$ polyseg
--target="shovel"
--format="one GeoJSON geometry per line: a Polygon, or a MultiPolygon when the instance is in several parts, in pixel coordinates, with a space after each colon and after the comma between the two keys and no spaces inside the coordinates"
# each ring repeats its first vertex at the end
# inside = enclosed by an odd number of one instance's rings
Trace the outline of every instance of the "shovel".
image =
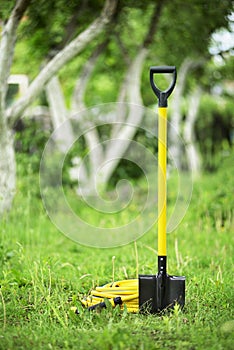
{"type": "Polygon", "coordinates": [[[185,303],[185,276],[175,276],[167,274],[167,262],[166,239],[166,209],[167,205],[166,200],[166,176],[167,154],[167,100],[174,88],[176,83],[176,67],[172,66],[158,66],[150,68],[150,82],[153,90],[158,99],[158,112],[159,116],[158,125],[158,211],[159,215],[158,222],[158,273],[155,275],[139,275],[139,308],[141,312],[159,313],[163,310],[172,308],[178,303],[182,309],[185,303]],[[161,91],[154,82],[154,74],[163,74],[172,73],[172,80],[170,85],[167,90],[161,91]]]}

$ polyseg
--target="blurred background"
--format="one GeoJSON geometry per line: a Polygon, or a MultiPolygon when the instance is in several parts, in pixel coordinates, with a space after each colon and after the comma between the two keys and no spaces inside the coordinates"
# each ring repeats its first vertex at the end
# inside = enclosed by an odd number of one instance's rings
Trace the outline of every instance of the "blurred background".
{"type": "MultiPolygon", "coordinates": [[[[150,1],[105,1],[99,0],[53,1],[38,0],[34,1],[17,1],[24,7],[13,30],[9,25],[16,1],[0,1],[0,14],[2,37],[1,47],[7,54],[2,53],[0,63],[3,74],[1,81],[2,93],[1,119],[7,121],[1,132],[12,136],[3,139],[14,139],[12,155],[15,151],[16,166],[2,166],[1,171],[14,173],[16,167],[19,178],[28,174],[38,174],[41,156],[46,142],[54,130],[66,120],[66,126],[59,132],[54,141],[59,151],[67,153],[63,179],[65,185],[92,192],[91,187],[98,167],[112,157],[119,158],[109,169],[103,169],[100,185],[112,187],[121,178],[141,178],[138,166],[123,160],[128,145],[117,151],[97,145],[112,137],[121,139],[121,135],[140,142],[156,154],[157,150],[156,140],[140,127],[146,123],[151,129],[156,122],[151,112],[146,122],[145,108],[134,109],[134,105],[153,108],[156,114],[157,102],[149,83],[149,66],[154,65],[176,65],[178,74],[177,85],[169,101],[169,149],[176,166],[183,171],[191,170],[196,176],[204,172],[214,172],[221,166],[224,158],[231,155],[234,136],[234,22],[233,1],[228,0],[150,1]],[[114,110],[100,107],[104,103],[118,102],[114,110]],[[82,165],[82,159],[90,150],[94,150],[86,165],[82,165]],[[4,47],[6,27],[13,36],[4,47]],[[134,119],[134,127],[127,133],[125,123],[131,123],[134,119]],[[79,141],[75,143],[77,126],[82,131],[79,141]],[[95,106],[88,115],[80,112],[95,106]],[[183,147],[178,141],[178,134],[183,138],[183,147]],[[124,125],[113,124],[108,127],[108,123],[120,122],[124,125]],[[75,128],[69,117],[76,120],[75,128]]],[[[157,84],[164,90],[170,82],[170,76],[158,76],[157,84]]],[[[2,190],[9,199],[15,187],[14,183],[8,190],[2,190]]],[[[8,204],[2,201],[1,212],[11,206],[11,199],[8,204]]],[[[13,156],[8,158],[14,164],[13,156]]]]}
{"type": "MultiPolygon", "coordinates": [[[[234,316],[233,311],[234,153],[234,2],[228,0],[0,0],[0,297],[0,349],[125,349],[233,349],[234,316]],[[93,288],[112,281],[138,278],[138,274],[155,274],[157,258],[157,101],[149,82],[149,66],[172,65],[177,67],[177,84],[168,101],[168,165],[167,192],[168,274],[186,275],[186,303],[183,313],[177,308],[158,317],[140,314],[133,315],[115,308],[92,313],[86,312],[79,301],[93,288]]],[[[172,77],[168,74],[154,76],[159,89],[167,89],[172,77]]]]}

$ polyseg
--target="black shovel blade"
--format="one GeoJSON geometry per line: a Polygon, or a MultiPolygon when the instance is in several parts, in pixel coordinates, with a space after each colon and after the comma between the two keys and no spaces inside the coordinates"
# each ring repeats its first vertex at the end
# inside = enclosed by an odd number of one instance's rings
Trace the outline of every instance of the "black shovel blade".
{"type": "Polygon", "coordinates": [[[139,306],[140,312],[158,313],[165,309],[169,309],[174,307],[176,303],[180,305],[181,308],[183,308],[185,303],[185,276],[173,276],[160,273],[156,275],[139,275],[139,306]]]}

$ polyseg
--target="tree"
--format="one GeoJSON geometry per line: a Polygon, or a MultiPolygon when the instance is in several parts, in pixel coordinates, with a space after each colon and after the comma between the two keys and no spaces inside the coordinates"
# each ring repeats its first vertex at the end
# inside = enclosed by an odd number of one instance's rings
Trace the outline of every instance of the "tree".
{"type": "Polygon", "coordinates": [[[181,170],[184,165],[182,161],[184,152],[178,139],[179,135],[183,137],[186,145],[186,151],[185,156],[187,157],[187,161],[189,169],[195,173],[199,173],[200,169],[200,162],[198,153],[194,143],[193,131],[195,120],[197,116],[199,107],[200,97],[201,97],[199,84],[195,86],[197,93],[192,92],[189,98],[191,102],[187,112],[186,125],[183,132],[183,127],[182,126],[184,117],[182,109],[183,97],[185,93],[185,89],[188,78],[188,74],[192,72],[191,71],[204,64],[204,60],[196,60],[186,57],[182,63],[179,69],[178,74],[178,83],[171,101],[171,128],[169,128],[170,146],[170,153],[175,164],[177,168],[181,170]]]}
{"type": "Polygon", "coordinates": [[[76,55],[80,53],[86,46],[90,42],[99,35],[111,19],[117,5],[117,0],[106,0],[104,7],[99,17],[95,20],[63,49],[56,54],[44,67],[30,85],[26,94],[10,107],[6,106],[7,83],[14,53],[15,43],[17,35],[17,29],[24,14],[30,3],[30,0],[17,0],[8,20],[6,22],[3,28],[0,49],[0,145],[1,149],[0,160],[0,213],[10,208],[15,189],[15,163],[13,143],[13,139],[11,133],[11,127],[16,120],[21,117],[23,112],[43,89],[45,85],[57,72],[63,65],[76,55]]]}
{"type": "Polygon", "coordinates": [[[10,69],[13,57],[16,33],[17,28],[24,13],[30,2],[29,0],[16,1],[17,2],[2,32],[2,37],[0,47],[0,150],[1,148],[0,158],[0,214],[6,209],[10,208],[15,189],[15,172],[16,170],[13,143],[13,138],[11,134],[11,130],[9,127],[9,121],[6,114],[6,98],[8,83],[8,78],[10,73],[10,69]]]}
{"type": "MultiPolygon", "coordinates": [[[[154,35],[157,30],[160,17],[165,1],[159,1],[154,7],[149,24],[142,42],[138,47],[135,53],[135,57],[131,59],[125,52],[125,59],[128,61],[125,76],[121,85],[118,100],[118,109],[112,112],[119,117],[114,116],[115,121],[123,123],[113,124],[109,134],[110,140],[107,147],[101,146],[101,139],[95,126],[95,122],[89,120],[89,131],[83,134],[90,151],[90,173],[85,169],[82,163],[82,169],[77,169],[80,175],[78,192],[85,194],[94,194],[97,188],[102,188],[106,186],[120,160],[126,151],[138,128],[143,117],[143,109],[138,107],[143,105],[141,94],[141,74],[143,66],[149,50],[150,45],[153,41],[154,35]],[[123,102],[129,102],[128,109],[123,102]],[[116,147],[116,140],[118,140],[118,147],[116,147]]],[[[72,103],[73,107],[76,112],[85,108],[84,97],[88,82],[94,69],[94,64],[98,57],[107,44],[105,40],[90,57],[85,66],[76,85],[72,103]]]]}
{"type": "Polygon", "coordinates": [[[229,24],[228,15],[232,12],[233,1],[216,1],[211,2],[203,1],[189,1],[182,4],[181,0],[176,0],[167,7],[167,15],[171,17],[171,23],[163,23],[165,36],[165,44],[163,48],[165,52],[163,56],[170,52],[169,60],[180,60],[179,66],[177,84],[176,88],[172,96],[170,105],[172,126],[169,131],[170,147],[170,152],[177,167],[182,170],[184,163],[184,159],[187,159],[187,165],[194,173],[198,173],[201,168],[201,162],[194,135],[194,127],[196,119],[198,115],[201,96],[201,88],[204,83],[204,78],[211,56],[209,50],[209,46],[213,33],[219,28],[227,28],[229,24]],[[186,150],[181,149],[181,145],[178,141],[178,135],[184,138],[186,146],[186,150]],[[189,101],[186,111],[182,109],[183,102],[186,97],[189,101]],[[172,11],[179,11],[178,16],[172,16],[172,11]],[[184,26],[178,25],[178,19],[183,22],[184,26]]]}
{"type": "MultiPolygon", "coordinates": [[[[171,43],[175,44],[180,48],[186,48],[186,54],[195,56],[191,59],[188,55],[180,64],[177,88],[172,100],[172,117],[171,121],[174,127],[170,129],[171,153],[178,167],[181,168],[180,161],[182,157],[182,151],[178,142],[178,134],[180,134],[181,125],[183,117],[181,108],[181,104],[188,78],[188,73],[205,63],[205,58],[198,58],[198,55],[206,56],[207,44],[211,33],[215,27],[225,23],[224,17],[228,7],[223,6],[224,16],[219,17],[219,13],[211,8],[207,11],[205,2],[201,1],[199,4],[195,1],[190,1],[182,10],[182,17],[186,19],[186,24],[190,25],[191,21],[189,17],[191,10],[195,11],[195,19],[192,28],[182,44],[178,44],[179,40],[175,22],[174,29],[170,28],[168,41],[166,36],[166,46],[170,46],[171,43]],[[195,33],[198,38],[202,32],[203,36],[201,38],[202,45],[193,40],[195,33]],[[211,16],[216,15],[215,24],[211,16]],[[201,29],[197,31],[198,23],[201,29]],[[205,11],[202,13],[202,6],[205,11]]],[[[120,90],[118,102],[128,101],[132,106],[137,104],[142,105],[142,98],[140,90],[140,86],[141,80],[139,76],[140,69],[143,65],[146,58],[146,46],[149,53],[148,46],[154,46],[154,42],[153,35],[157,28],[156,43],[161,34],[160,31],[165,30],[165,13],[170,16],[172,11],[180,5],[182,1],[177,1],[170,5],[165,2],[158,3],[155,7],[154,17],[152,19],[150,28],[144,43],[145,45],[144,50],[135,52],[135,59],[131,59],[127,53],[126,47],[119,33],[115,33],[124,58],[127,63],[128,68],[120,90]],[[160,10],[165,7],[164,13],[160,10]]],[[[91,150],[89,158],[90,162],[89,167],[90,170],[89,175],[82,163],[79,170],[80,178],[79,188],[81,192],[92,193],[95,189],[95,182],[100,183],[101,187],[105,186],[116,168],[127,147],[127,142],[123,143],[118,149],[110,143],[108,148],[108,152],[100,146],[100,136],[95,127],[95,122],[89,121],[90,131],[84,134],[88,148],[91,150]],[[107,164],[102,170],[98,178],[97,175],[101,164],[107,164]]],[[[107,44],[104,40],[91,55],[78,80],[76,86],[72,101],[73,110],[77,111],[87,108],[84,99],[88,84],[93,74],[98,58],[106,48],[107,44]]],[[[200,165],[199,156],[194,143],[193,131],[195,119],[198,111],[200,94],[190,95],[191,105],[196,107],[196,110],[189,110],[184,135],[186,142],[190,145],[187,149],[187,153],[188,165],[194,172],[199,170],[200,165]]],[[[125,113],[125,117],[120,121],[130,123],[133,114],[135,127],[129,128],[117,125],[113,127],[110,137],[115,137],[120,140],[127,138],[132,139],[141,121],[142,116],[136,108],[130,107],[129,114],[125,113]]],[[[119,116],[124,114],[124,108],[122,105],[122,111],[115,113],[119,116]]],[[[180,52],[176,60],[183,59],[180,52]]],[[[70,132],[70,141],[74,138],[70,132]]],[[[50,91],[56,90],[51,87],[50,91]]],[[[54,101],[56,98],[56,94],[54,94],[54,101]]],[[[170,23],[167,21],[166,26],[170,23]]]]}
{"type": "MultiPolygon", "coordinates": [[[[109,48],[113,41],[118,42],[118,52],[122,50],[123,63],[116,64],[117,69],[124,76],[119,95],[118,100],[138,103],[142,105],[144,100],[149,104],[154,102],[153,94],[144,91],[143,98],[141,88],[141,72],[144,66],[144,62],[156,64],[176,64],[182,73],[183,62],[186,57],[192,57],[192,61],[196,62],[199,57],[207,57],[207,47],[212,33],[217,28],[227,25],[227,15],[232,9],[232,0],[221,1],[215,0],[211,4],[204,0],[192,0],[185,2],[181,0],[176,0],[172,2],[162,1],[153,1],[145,2],[106,0],[101,15],[96,15],[100,9],[100,3],[93,0],[73,2],[69,2],[68,12],[61,16],[61,10],[64,6],[66,0],[37,1],[18,0],[5,23],[2,33],[0,59],[0,90],[1,104],[0,108],[1,144],[3,151],[0,156],[0,191],[2,198],[0,205],[0,212],[9,207],[12,199],[15,186],[15,166],[11,132],[11,127],[23,114],[26,109],[45,88],[50,106],[54,127],[58,126],[69,114],[63,102],[63,95],[57,75],[60,69],[75,56],[83,52],[91,52],[89,62],[85,65],[79,76],[74,93],[72,105],[76,110],[86,105],[84,96],[90,95],[88,86],[97,73],[98,59],[104,54],[115,56],[109,48]],[[32,37],[35,42],[40,42],[43,49],[40,58],[43,62],[41,70],[29,86],[27,92],[10,106],[6,105],[7,80],[9,76],[17,34],[17,28],[27,8],[27,17],[32,18],[31,25],[39,28],[32,37]],[[135,8],[139,9],[140,15],[134,20],[141,35],[134,37],[133,33],[125,31],[128,26],[128,17],[123,15],[130,13],[135,8]],[[61,98],[55,102],[54,93],[55,89],[61,98]],[[103,30],[111,23],[106,36],[103,30]],[[48,13],[50,13],[50,23],[48,24],[48,13]],[[40,41],[43,35],[47,40],[40,41]],[[92,42],[91,49],[86,47],[92,42]],[[126,74],[122,72],[126,65],[126,74]],[[89,25],[90,18],[94,21],[89,25]],[[113,32],[115,25],[117,29],[113,32]],[[97,43],[93,41],[98,38],[97,43]]],[[[126,145],[118,154],[99,150],[99,154],[89,161],[94,174],[100,159],[108,159],[120,156],[125,152],[126,145]]],[[[124,134],[130,138],[134,136],[136,128],[120,128],[116,126],[112,131],[112,136],[123,137],[124,134]]],[[[58,136],[60,146],[65,145],[68,139],[72,139],[72,129],[67,122],[66,130],[58,136]]],[[[94,127],[86,136],[87,143],[92,149],[98,142],[98,135],[94,127]]],[[[136,123],[140,123],[142,116],[133,105],[125,116],[129,122],[136,115],[136,123]]],[[[101,180],[106,183],[118,162],[111,162],[106,168],[101,180]]],[[[185,91],[185,86],[189,86],[188,80],[184,79],[185,83],[181,91],[185,91]]],[[[178,98],[174,105],[181,106],[178,98]]],[[[103,67],[99,63],[99,75],[103,67]]],[[[183,94],[174,94],[180,98],[183,94]]],[[[87,181],[87,176],[82,177],[87,181]]],[[[192,70],[190,66],[187,72],[192,70]]]]}

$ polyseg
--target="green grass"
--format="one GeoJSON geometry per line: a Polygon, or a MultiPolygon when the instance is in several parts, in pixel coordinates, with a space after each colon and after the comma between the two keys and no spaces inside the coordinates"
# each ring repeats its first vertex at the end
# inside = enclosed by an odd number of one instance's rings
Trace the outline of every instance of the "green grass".
{"type": "Polygon", "coordinates": [[[115,256],[115,280],[136,277],[138,266],[140,273],[147,274],[156,273],[156,236],[154,228],[137,241],[138,263],[134,243],[123,247],[106,249],[89,248],[77,244],[67,238],[56,229],[46,215],[38,195],[37,178],[31,176],[19,181],[18,190],[12,211],[1,223],[0,260],[1,264],[0,277],[0,349],[139,349],[233,349],[234,335],[233,292],[233,253],[234,214],[233,181],[234,165],[233,159],[227,158],[222,169],[215,173],[205,175],[195,183],[192,200],[186,216],[176,231],[168,235],[168,257],[169,273],[186,276],[186,304],[183,311],[177,309],[168,314],[154,315],[129,314],[125,311],[107,309],[100,313],[89,313],[81,307],[80,300],[92,287],[112,281],[112,257],[115,256]],[[71,306],[76,306],[80,312],[79,316],[70,311],[71,306]]]}

